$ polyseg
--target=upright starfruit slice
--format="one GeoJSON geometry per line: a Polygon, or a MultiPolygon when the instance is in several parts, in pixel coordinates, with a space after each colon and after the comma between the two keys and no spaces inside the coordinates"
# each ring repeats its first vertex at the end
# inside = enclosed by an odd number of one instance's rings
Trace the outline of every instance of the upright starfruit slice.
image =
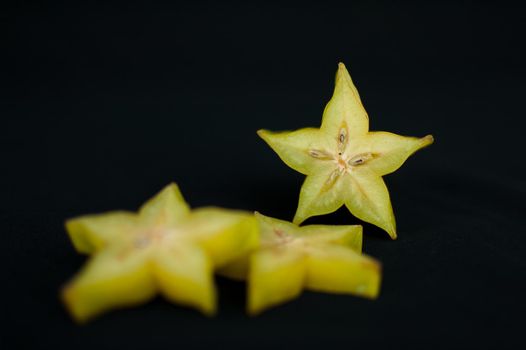
{"type": "Polygon", "coordinates": [[[422,138],[406,137],[386,132],[369,132],[369,119],[350,76],[343,63],[339,63],[333,97],[326,106],[320,129],[306,128],[290,132],[272,132],[260,129],[258,133],[289,167],[307,176],[301,189],[298,207],[293,222],[299,224],[311,216],[328,214],[345,205],[353,215],[364,221],[371,223],[385,230],[393,240],[397,237],[394,217],[388,191],[382,177],[397,170],[412,153],[433,143],[433,137],[429,135],[422,138]]]}
{"type": "Polygon", "coordinates": [[[299,227],[291,223],[255,213],[261,229],[257,248],[219,270],[222,275],[237,279],[248,279],[248,289],[247,311],[252,315],[257,314],[268,308],[288,301],[298,296],[304,288],[316,291],[332,293],[347,293],[369,298],[376,298],[379,292],[381,277],[381,264],[374,259],[361,254],[362,242],[362,227],[357,225],[338,226],[314,225],[299,227]]]}
{"type": "Polygon", "coordinates": [[[251,213],[211,207],[191,210],[183,198],[177,185],[172,183],[143,205],[137,213],[120,211],[74,218],[66,222],[66,229],[77,251],[92,255],[86,265],[61,291],[61,296],[67,308],[75,320],[84,322],[101,313],[112,309],[144,303],[159,292],[170,301],[193,307],[208,315],[212,315],[216,309],[216,294],[213,278],[214,269],[249,251],[257,242],[257,222],[251,213]]]}

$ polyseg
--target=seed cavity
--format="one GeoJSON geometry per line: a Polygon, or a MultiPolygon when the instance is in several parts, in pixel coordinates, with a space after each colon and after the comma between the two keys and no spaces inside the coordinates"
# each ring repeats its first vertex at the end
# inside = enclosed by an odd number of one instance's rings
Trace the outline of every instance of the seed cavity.
{"type": "Polygon", "coordinates": [[[149,245],[151,241],[150,238],[145,236],[141,236],[134,241],[134,247],[138,249],[144,248],[149,245]]]}
{"type": "Polygon", "coordinates": [[[311,157],[316,158],[322,160],[328,160],[332,159],[332,156],[327,152],[321,150],[311,149],[313,150],[309,150],[308,152],[311,157]]]}
{"type": "Polygon", "coordinates": [[[339,168],[337,169],[336,169],[332,172],[331,173],[325,182],[323,187],[322,190],[322,191],[326,191],[332,188],[335,184],[344,171],[344,169],[339,168]]]}
{"type": "Polygon", "coordinates": [[[340,130],[338,136],[338,153],[341,155],[345,150],[347,144],[348,138],[348,134],[346,125],[344,125],[340,130]]]}
{"type": "Polygon", "coordinates": [[[357,166],[365,164],[368,161],[376,157],[377,155],[373,153],[369,152],[365,152],[367,153],[363,153],[356,155],[348,160],[348,164],[351,166],[357,166]]]}

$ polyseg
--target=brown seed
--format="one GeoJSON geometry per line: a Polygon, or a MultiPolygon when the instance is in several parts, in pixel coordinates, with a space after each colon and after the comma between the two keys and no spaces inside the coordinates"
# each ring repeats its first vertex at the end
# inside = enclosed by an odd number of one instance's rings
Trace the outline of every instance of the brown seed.
{"type": "Polygon", "coordinates": [[[311,157],[323,160],[328,160],[333,158],[330,154],[324,151],[318,150],[316,150],[312,149],[314,150],[309,150],[308,152],[311,157]]]}
{"type": "Polygon", "coordinates": [[[355,156],[350,159],[349,158],[348,164],[352,166],[356,166],[361,165],[365,163],[371,159],[373,159],[376,155],[372,153],[368,152],[366,153],[362,153],[355,156]]]}

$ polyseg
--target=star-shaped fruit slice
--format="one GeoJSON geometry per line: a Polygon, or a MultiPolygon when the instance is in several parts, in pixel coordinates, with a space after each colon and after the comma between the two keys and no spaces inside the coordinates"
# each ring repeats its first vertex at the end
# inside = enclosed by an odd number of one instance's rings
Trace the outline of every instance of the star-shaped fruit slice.
{"type": "Polygon", "coordinates": [[[320,129],[306,128],[290,132],[272,132],[260,129],[258,133],[289,167],[307,176],[301,189],[298,207],[293,222],[299,224],[311,216],[328,214],[345,205],[353,215],[366,222],[371,223],[383,229],[395,240],[396,236],[395,221],[388,191],[382,177],[397,170],[412,153],[433,143],[433,137],[429,135],[422,138],[406,137],[387,132],[370,132],[368,116],[362,104],[358,93],[344,64],[340,62],[336,77],[335,89],[332,98],[325,108],[320,129]]]}
{"type": "Polygon", "coordinates": [[[251,213],[211,207],[197,209],[192,211],[184,200],[176,184],[170,184],[141,207],[138,213],[119,211],[79,217],[66,221],[66,228],[74,246],[79,252],[92,255],[85,266],[62,290],[62,298],[71,314],[77,321],[82,322],[108,310],[142,303],[155,296],[158,292],[171,301],[193,307],[208,315],[216,311],[216,295],[213,277],[214,268],[223,265],[252,247],[257,237],[257,222],[251,213]]]}
{"type": "Polygon", "coordinates": [[[268,308],[288,301],[298,296],[304,288],[311,290],[332,293],[347,293],[369,298],[376,298],[379,292],[381,277],[381,264],[374,259],[361,254],[362,244],[362,227],[358,225],[333,226],[325,225],[309,225],[301,227],[288,222],[269,217],[256,213],[260,228],[258,247],[219,270],[222,275],[236,279],[247,279],[248,285],[247,311],[251,314],[257,314],[268,308]]]}

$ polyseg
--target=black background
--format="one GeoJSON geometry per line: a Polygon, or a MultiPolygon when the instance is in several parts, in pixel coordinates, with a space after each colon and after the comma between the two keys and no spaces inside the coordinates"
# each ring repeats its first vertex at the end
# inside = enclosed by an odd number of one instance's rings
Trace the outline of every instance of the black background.
{"type": "MultiPolygon", "coordinates": [[[[295,345],[327,346],[338,343],[350,348],[444,347],[505,348],[522,338],[526,305],[525,208],[526,190],[524,174],[525,15],[522,7],[503,2],[404,2],[374,1],[331,3],[216,3],[197,2],[178,3],[71,5],[66,2],[46,4],[21,2],[2,11],[1,141],[1,194],[0,211],[2,248],[2,342],[10,349],[19,347],[84,349],[185,348],[195,346],[281,347],[295,345]],[[287,168],[254,132],[259,128],[282,130],[319,125],[324,106],[331,96],[338,61],[346,62],[371,119],[371,129],[417,136],[433,133],[436,144],[414,155],[399,171],[386,177],[397,219],[399,238],[396,242],[372,225],[365,225],[364,251],[384,262],[384,278],[380,298],[374,302],[354,297],[305,292],[300,298],[252,319],[244,314],[244,284],[218,278],[220,314],[210,320],[193,310],[169,304],[160,298],[144,306],[109,313],[82,327],[74,325],[57,298],[59,287],[79,269],[86,259],[74,252],[62,226],[64,219],[81,214],[117,209],[134,209],[168,183],[176,180],[191,206],[214,205],[251,210],[289,220],[293,217],[303,176],[287,168]]],[[[359,223],[342,209],[334,214],[310,219],[307,223],[359,223]]]]}

